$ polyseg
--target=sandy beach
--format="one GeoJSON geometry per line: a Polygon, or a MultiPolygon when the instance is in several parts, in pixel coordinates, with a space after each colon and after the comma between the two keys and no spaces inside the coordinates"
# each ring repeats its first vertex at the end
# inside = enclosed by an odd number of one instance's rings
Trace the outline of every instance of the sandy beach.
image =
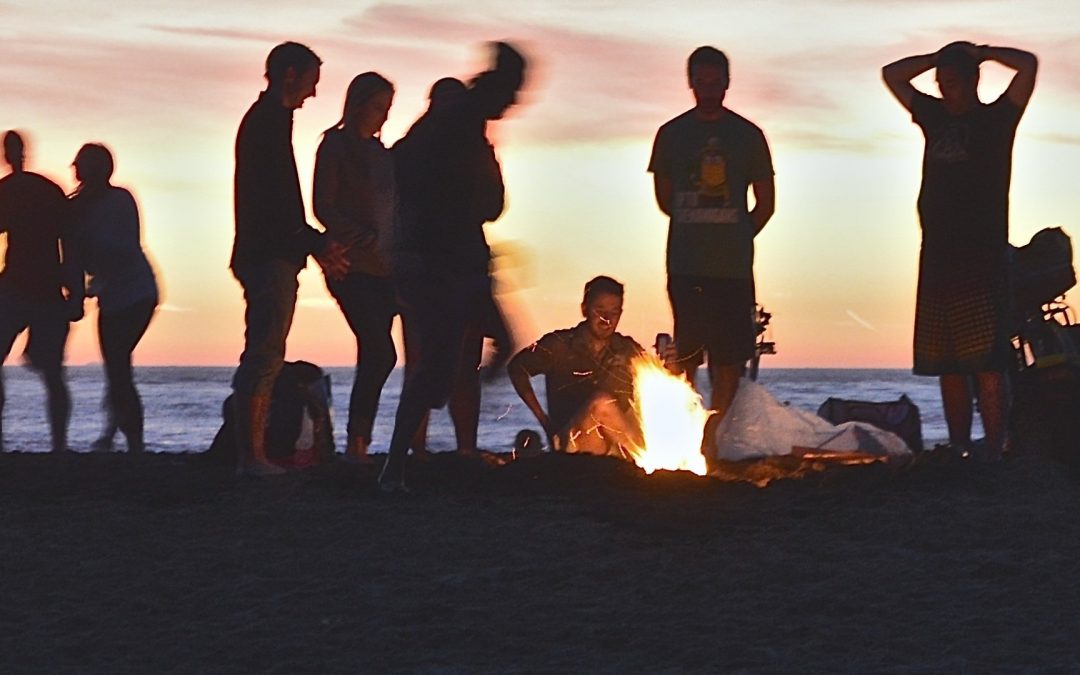
{"type": "Polygon", "coordinates": [[[680,474],[646,475],[617,460],[548,455],[498,467],[442,455],[413,471],[418,496],[388,499],[375,493],[374,469],[337,465],[267,480],[239,479],[195,456],[0,455],[0,515],[2,519],[0,667],[4,672],[443,672],[664,671],[967,672],[1080,669],[1080,519],[1080,481],[1061,463],[1029,455],[990,464],[932,456],[901,470],[880,465],[826,469],[790,464],[773,468],[795,476],[765,487],[680,474]]]}

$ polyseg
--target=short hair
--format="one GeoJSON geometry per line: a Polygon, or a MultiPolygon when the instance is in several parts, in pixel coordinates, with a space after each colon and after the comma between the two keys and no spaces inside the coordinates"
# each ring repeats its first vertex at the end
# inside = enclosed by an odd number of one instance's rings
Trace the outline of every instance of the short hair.
{"type": "Polygon", "coordinates": [[[624,285],[609,276],[597,276],[586,283],[584,289],[583,304],[587,306],[598,296],[602,294],[606,294],[615,295],[621,298],[624,296],[624,285]]]}
{"type": "Polygon", "coordinates": [[[21,134],[14,130],[9,130],[4,134],[3,143],[4,153],[5,159],[13,160],[24,156],[24,142],[21,134]]]}
{"type": "Polygon", "coordinates": [[[100,143],[85,143],[77,153],[73,163],[80,167],[80,173],[83,178],[83,182],[97,182],[106,183],[111,179],[115,166],[113,156],[107,147],[100,143]]]}
{"type": "Polygon", "coordinates": [[[290,67],[298,74],[322,65],[321,59],[308,47],[299,43],[290,41],[279,44],[272,49],[267,57],[265,65],[266,69],[265,76],[271,84],[278,82],[285,74],[290,67]]]}
{"type": "Polygon", "coordinates": [[[701,46],[694,50],[687,59],[687,74],[688,80],[692,82],[694,70],[699,67],[704,66],[715,66],[721,68],[725,75],[730,77],[730,67],[728,58],[723,52],[711,46],[701,46]]]}
{"type": "Polygon", "coordinates": [[[963,43],[953,43],[942,49],[936,60],[936,68],[953,68],[961,77],[968,78],[976,76],[979,72],[979,61],[969,53],[963,43]]]}
{"type": "Polygon", "coordinates": [[[445,77],[438,80],[431,86],[428,97],[432,105],[436,107],[448,104],[460,99],[467,91],[466,85],[459,79],[452,77],[445,77]]]}
{"type": "Polygon", "coordinates": [[[14,130],[12,130],[3,135],[3,148],[4,152],[15,152],[22,151],[24,147],[23,142],[23,135],[14,130]]]}

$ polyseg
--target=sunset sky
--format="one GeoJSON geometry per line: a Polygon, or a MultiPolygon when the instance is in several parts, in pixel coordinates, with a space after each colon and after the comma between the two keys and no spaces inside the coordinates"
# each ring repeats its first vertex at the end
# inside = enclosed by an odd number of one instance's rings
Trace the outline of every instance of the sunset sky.
{"type": "MultiPolygon", "coordinates": [[[[880,82],[880,66],[904,56],[932,51],[955,39],[1025,48],[1040,56],[1039,82],[1016,139],[1012,193],[1012,242],[1021,245],[1040,228],[1057,224],[1080,236],[1080,125],[1080,2],[834,0],[733,3],[614,1],[326,2],[113,0],[107,3],[40,0],[33,4],[0,1],[0,128],[27,131],[30,168],[50,176],[68,190],[74,187],[70,163],[82,142],[103,141],[118,160],[115,182],[132,190],[141,205],[145,243],[164,287],[165,303],[135,356],[141,364],[235,364],[243,337],[241,289],[226,268],[232,237],[232,148],[239,119],[261,89],[264,57],[273,45],[288,38],[309,44],[325,61],[317,95],[295,115],[294,145],[306,194],[320,132],[339,118],[346,84],[357,73],[375,69],[396,83],[398,93],[383,135],[388,145],[401,136],[425,106],[426,89],[442,75],[466,77],[482,69],[484,40],[516,39],[535,65],[520,106],[492,129],[506,178],[510,207],[487,235],[508,252],[500,280],[522,341],[577,321],[582,283],[596,274],[610,274],[628,285],[622,331],[647,344],[657,331],[671,331],[664,270],[665,219],[655,206],[646,165],[657,126],[693,105],[685,80],[685,58],[694,47],[710,43],[729,54],[733,72],[727,105],[762,126],[771,145],[776,172],[777,213],[757,242],[758,299],[774,314],[772,335],[780,351],[766,366],[909,366],[919,232],[915,212],[922,135],[880,82]]],[[[301,297],[287,355],[326,365],[347,365],[356,357],[352,338],[313,262],[302,275],[301,297]]],[[[76,327],[68,349],[71,364],[99,361],[92,315],[76,327]]],[[[983,101],[1002,92],[1010,71],[990,64],[983,69],[983,101]]],[[[936,94],[930,75],[916,83],[936,94]]]]}

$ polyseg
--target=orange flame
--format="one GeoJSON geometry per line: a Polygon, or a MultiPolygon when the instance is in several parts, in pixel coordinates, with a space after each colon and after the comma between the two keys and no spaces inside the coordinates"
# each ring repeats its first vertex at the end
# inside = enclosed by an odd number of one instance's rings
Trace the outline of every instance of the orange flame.
{"type": "Polygon", "coordinates": [[[712,412],[704,407],[701,397],[685,379],[668,371],[659,359],[647,355],[635,359],[632,365],[634,376],[634,409],[642,429],[643,447],[630,447],[628,451],[635,463],[650,474],[657,470],[686,470],[702,476],[707,474],[706,460],[700,451],[705,424],[712,412]]]}

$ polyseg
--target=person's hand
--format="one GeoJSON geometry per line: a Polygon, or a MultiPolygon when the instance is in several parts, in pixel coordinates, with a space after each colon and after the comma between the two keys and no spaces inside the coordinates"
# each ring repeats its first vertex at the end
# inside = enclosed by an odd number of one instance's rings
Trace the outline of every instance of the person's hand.
{"type": "Polygon", "coordinates": [[[347,256],[348,246],[336,240],[331,239],[327,244],[322,253],[316,256],[317,261],[323,269],[326,275],[333,280],[340,280],[344,278],[349,271],[350,263],[347,256]]]}
{"type": "Polygon", "coordinates": [[[677,374],[681,372],[679,365],[679,356],[677,347],[673,339],[665,347],[663,353],[659,355],[665,368],[670,372],[677,374]]]}
{"type": "Polygon", "coordinates": [[[558,438],[557,431],[554,429],[550,419],[545,413],[539,420],[547,441],[549,449],[553,452],[562,450],[563,449],[557,446],[556,442],[558,438]]]}

